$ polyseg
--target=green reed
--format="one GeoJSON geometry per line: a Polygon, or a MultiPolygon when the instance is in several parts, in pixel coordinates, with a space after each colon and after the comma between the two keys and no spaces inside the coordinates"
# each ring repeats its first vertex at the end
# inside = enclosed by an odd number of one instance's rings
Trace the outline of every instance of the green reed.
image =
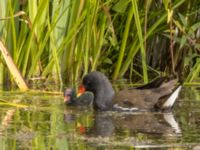
{"type": "MultiPolygon", "coordinates": [[[[167,75],[173,74],[177,75],[188,82],[199,81],[199,53],[198,34],[200,23],[198,20],[198,0],[196,0],[192,3],[184,0],[174,2],[170,1],[157,2],[156,4],[146,0],[145,3],[136,0],[104,1],[69,0],[53,1],[46,0],[36,1],[18,1],[4,0],[0,2],[0,8],[2,12],[0,15],[0,31],[1,39],[5,44],[10,52],[14,61],[20,70],[23,76],[28,80],[35,77],[51,79],[61,84],[66,83],[74,84],[85,74],[93,70],[100,70],[111,76],[114,80],[123,77],[128,74],[133,81],[137,81],[141,79],[145,82],[150,78],[164,74],[167,75]],[[171,25],[167,22],[171,19],[171,25]],[[169,54],[173,52],[173,57],[169,54]]],[[[9,74],[3,59],[1,57],[0,71],[1,69],[1,83],[5,82],[7,75],[9,74]]]]}

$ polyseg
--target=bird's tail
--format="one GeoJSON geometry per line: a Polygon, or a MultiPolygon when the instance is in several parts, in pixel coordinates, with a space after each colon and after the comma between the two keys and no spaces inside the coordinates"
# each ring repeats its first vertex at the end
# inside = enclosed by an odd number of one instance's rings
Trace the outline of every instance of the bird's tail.
{"type": "Polygon", "coordinates": [[[182,86],[178,86],[175,91],[171,94],[167,100],[163,103],[162,108],[165,109],[173,107],[174,104],[176,99],[177,99],[178,96],[181,90],[182,86]]]}

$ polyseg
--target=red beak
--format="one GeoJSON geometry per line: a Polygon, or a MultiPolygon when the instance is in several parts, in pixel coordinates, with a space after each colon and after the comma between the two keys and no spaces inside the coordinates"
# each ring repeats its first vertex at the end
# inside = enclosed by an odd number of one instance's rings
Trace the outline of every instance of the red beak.
{"type": "Polygon", "coordinates": [[[84,86],[85,85],[80,85],[78,91],[77,96],[79,96],[83,94],[86,90],[84,86]]]}
{"type": "Polygon", "coordinates": [[[70,100],[70,96],[65,95],[64,98],[64,103],[66,103],[70,100]]]}

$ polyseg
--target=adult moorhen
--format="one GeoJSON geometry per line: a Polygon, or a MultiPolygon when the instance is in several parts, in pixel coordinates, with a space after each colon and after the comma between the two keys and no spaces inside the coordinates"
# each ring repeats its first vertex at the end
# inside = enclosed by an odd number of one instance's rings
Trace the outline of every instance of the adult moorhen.
{"type": "MultiPolygon", "coordinates": [[[[82,83],[86,91],[92,92],[94,95],[93,105],[95,110],[109,110],[132,111],[138,111],[142,110],[147,111],[154,110],[152,111],[161,110],[170,110],[172,107],[181,89],[181,86],[176,87],[177,80],[176,79],[165,83],[163,78],[161,78],[154,82],[139,88],[126,89],[118,92],[119,93],[115,93],[110,82],[106,76],[102,73],[97,71],[95,71],[88,74],[83,78],[83,82],[82,83]]],[[[84,97],[85,93],[83,93],[84,97]]]]}

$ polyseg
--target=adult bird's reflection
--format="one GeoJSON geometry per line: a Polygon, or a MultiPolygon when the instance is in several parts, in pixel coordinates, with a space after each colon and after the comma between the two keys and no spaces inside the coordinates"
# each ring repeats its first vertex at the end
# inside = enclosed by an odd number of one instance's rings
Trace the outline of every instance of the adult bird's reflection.
{"type": "Polygon", "coordinates": [[[152,113],[148,112],[132,113],[128,113],[124,114],[120,113],[101,112],[97,112],[94,116],[94,123],[93,127],[89,131],[88,135],[103,136],[101,137],[116,135],[124,131],[129,132],[132,134],[136,133],[153,134],[163,135],[167,136],[168,135],[172,135],[176,136],[181,134],[181,131],[178,124],[175,120],[172,113],[152,113]]]}

